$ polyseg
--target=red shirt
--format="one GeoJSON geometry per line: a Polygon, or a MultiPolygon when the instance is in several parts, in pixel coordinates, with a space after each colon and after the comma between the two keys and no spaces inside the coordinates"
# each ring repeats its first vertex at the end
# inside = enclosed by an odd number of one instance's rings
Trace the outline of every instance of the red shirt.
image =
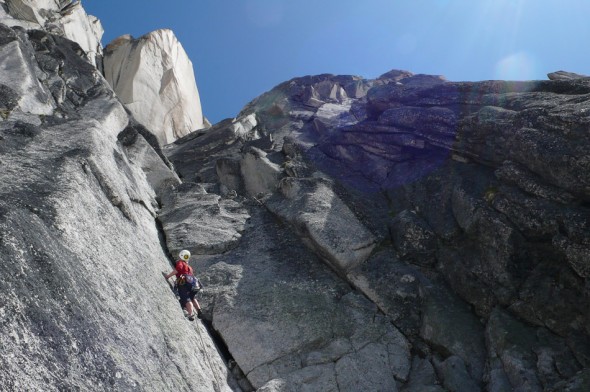
{"type": "Polygon", "coordinates": [[[185,262],[181,260],[177,260],[175,267],[176,272],[177,271],[176,276],[178,279],[181,275],[186,274],[193,275],[193,269],[185,262]]]}

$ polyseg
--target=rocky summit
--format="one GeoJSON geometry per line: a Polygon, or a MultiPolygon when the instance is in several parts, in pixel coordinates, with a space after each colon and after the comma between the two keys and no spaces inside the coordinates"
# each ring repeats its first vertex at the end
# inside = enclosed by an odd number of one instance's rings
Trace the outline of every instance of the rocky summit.
{"type": "Polygon", "coordinates": [[[197,92],[191,63],[170,31],[159,30],[137,40],[121,36],[102,51],[100,22],[86,14],[78,2],[9,0],[0,2],[0,391],[398,391],[402,392],[541,391],[575,392],[590,391],[590,77],[559,70],[543,81],[450,82],[443,77],[393,70],[371,80],[356,76],[317,75],[291,79],[250,102],[234,117],[208,127],[200,110],[199,96],[172,89],[179,82],[197,92]],[[193,253],[190,263],[205,286],[199,296],[204,318],[187,321],[169,284],[163,278],[182,248],[193,253]],[[158,115],[178,96],[185,100],[170,119],[158,115]],[[129,100],[141,85],[143,101],[129,100]],[[149,46],[152,58],[146,60],[141,48],[149,46]]]}
{"type": "Polygon", "coordinates": [[[171,30],[161,29],[135,39],[128,35],[117,38],[105,48],[104,63],[104,75],[119,99],[139,122],[145,125],[161,144],[171,143],[180,137],[198,129],[206,128],[209,124],[203,116],[192,63],[171,30]]]}

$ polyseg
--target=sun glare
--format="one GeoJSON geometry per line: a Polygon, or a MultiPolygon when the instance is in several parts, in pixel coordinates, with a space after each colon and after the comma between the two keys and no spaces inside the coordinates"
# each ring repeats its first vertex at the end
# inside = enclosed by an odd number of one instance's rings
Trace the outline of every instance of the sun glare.
{"type": "Polygon", "coordinates": [[[517,52],[507,56],[498,61],[495,67],[494,74],[496,79],[509,80],[530,80],[535,78],[537,70],[535,58],[530,54],[526,52],[517,52]]]}

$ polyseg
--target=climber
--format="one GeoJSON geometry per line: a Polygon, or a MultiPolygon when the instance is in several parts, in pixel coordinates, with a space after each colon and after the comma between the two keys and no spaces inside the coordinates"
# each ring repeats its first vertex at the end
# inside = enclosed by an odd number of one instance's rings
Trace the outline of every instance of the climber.
{"type": "Polygon", "coordinates": [[[185,308],[188,313],[188,317],[190,321],[194,321],[193,305],[196,310],[198,319],[202,317],[202,312],[196,296],[200,288],[200,284],[194,276],[192,267],[188,266],[188,261],[191,255],[188,250],[182,250],[179,254],[180,259],[176,262],[175,267],[170,273],[164,275],[166,280],[176,274],[176,280],[175,285],[177,288],[180,300],[181,307],[185,308]]]}

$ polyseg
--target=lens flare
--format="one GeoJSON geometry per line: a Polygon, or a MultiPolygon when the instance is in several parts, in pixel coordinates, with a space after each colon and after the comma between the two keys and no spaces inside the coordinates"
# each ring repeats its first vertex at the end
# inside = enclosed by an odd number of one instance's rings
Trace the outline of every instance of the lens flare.
{"type": "Polygon", "coordinates": [[[503,80],[530,80],[534,78],[537,72],[536,61],[533,56],[525,52],[517,52],[507,56],[498,61],[495,67],[495,78],[503,80]]]}

